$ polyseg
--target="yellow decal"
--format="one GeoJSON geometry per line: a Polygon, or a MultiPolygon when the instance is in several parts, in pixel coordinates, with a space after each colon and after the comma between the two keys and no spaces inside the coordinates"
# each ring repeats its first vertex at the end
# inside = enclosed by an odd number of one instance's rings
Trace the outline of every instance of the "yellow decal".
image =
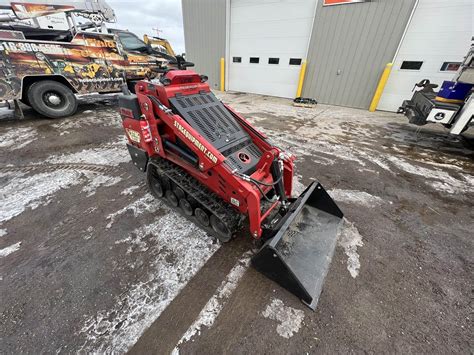
{"type": "Polygon", "coordinates": [[[174,126],[177,127],[180,132],[192,143],[210,159],[213,163],[217,163],[218,158],[209,151],[207,149],[199,140],[186,130],[179,122],[175,121],[174,122],[174,126]]]}
{"type": "Polygon", "coordinates": [[[106,47],[113,48],[116,46],[114,41],[106,39],[105,39],[85,38],[86,45],[96,47],[106,47]]]}
{"type": "Polygon", "coordinates": [[[141,139],[140,133],[134,130],[130,129],[126,129],[126,131],[131,140],[137,143],[140,143],[141,139]]]}

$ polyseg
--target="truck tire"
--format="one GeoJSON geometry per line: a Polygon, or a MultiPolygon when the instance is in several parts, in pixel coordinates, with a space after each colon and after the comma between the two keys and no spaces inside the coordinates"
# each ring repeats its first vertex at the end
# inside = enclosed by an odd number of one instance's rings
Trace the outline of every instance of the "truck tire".
{"type": "Polygon", "coordinates": [[[32,84],[28,89],[27,96],[28,101],[31,107],[40,114],[50,118],[58,118],[70,116],[76,112],[77,108],[77,100],[72,90],[63,84],[50,80],[43,80],[32,84]]]}

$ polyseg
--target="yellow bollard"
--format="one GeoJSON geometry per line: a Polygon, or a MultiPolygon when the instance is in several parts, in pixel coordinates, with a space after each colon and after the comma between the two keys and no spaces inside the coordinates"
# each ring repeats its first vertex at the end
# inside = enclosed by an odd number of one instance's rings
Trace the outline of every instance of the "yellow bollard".
{"type": "Polygon", "coordinates": [[[390,73],[392,69],[393,63],[388,63],[385,68],[379,82],[371,103],[369,109],[370,112],[374,112],[376,110],[384,90],[386,84],[388,80],[390,73]]]}
{"type": "Polygon", "coordinates": [[[225,91],[225,60],[226,59],[222,58],[220,60],[220,91],[225,91]]]}
{"type": "Polygon", "coordinates": [[[298,84],[297,90],[296,97],[301,97],[302,90],[305,76],[306,66],[306,61],[303,61],[300,72],[298,84]]]}

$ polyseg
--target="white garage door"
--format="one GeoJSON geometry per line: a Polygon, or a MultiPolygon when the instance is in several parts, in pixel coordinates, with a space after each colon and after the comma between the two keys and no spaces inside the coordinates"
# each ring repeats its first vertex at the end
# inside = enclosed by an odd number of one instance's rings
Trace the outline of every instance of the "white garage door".
{"type": "Polygon", "coordinates": [[[411,98],[414,84],[426,78],[440,86],[444,80],[450,80],[454,77],[458,64],[468,52],[473,34],[473,24],[474,4],[473,0],[420,0],[394,63],[393,69],[382,96],[378,108],[379,110],[396,111],[404,100],[411,98]]]}
{"type": "Polygon", "coordinates": [[[231,0],[230,22],[229,77],[229,90],[262,94],[291,98],[295,98],[301,64],[306,55],[317,0],[231,0]]]}

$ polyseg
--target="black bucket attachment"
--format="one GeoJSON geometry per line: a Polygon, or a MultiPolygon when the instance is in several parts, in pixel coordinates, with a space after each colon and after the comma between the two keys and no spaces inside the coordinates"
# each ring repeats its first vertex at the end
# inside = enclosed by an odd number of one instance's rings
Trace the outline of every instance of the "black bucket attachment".
{"type": "Polygon", "coordinates": [[[333,200],[319,183],[313,182],[293,203],[286,214],[278,224],[278,229],[274,237],[268,240],[252,260],[253,267],[297,296],[312,309],[315,309],[321,292],[324,280],[329,268],[336,244],[338,229],[341,223],[343,214],[333,200]]]}

